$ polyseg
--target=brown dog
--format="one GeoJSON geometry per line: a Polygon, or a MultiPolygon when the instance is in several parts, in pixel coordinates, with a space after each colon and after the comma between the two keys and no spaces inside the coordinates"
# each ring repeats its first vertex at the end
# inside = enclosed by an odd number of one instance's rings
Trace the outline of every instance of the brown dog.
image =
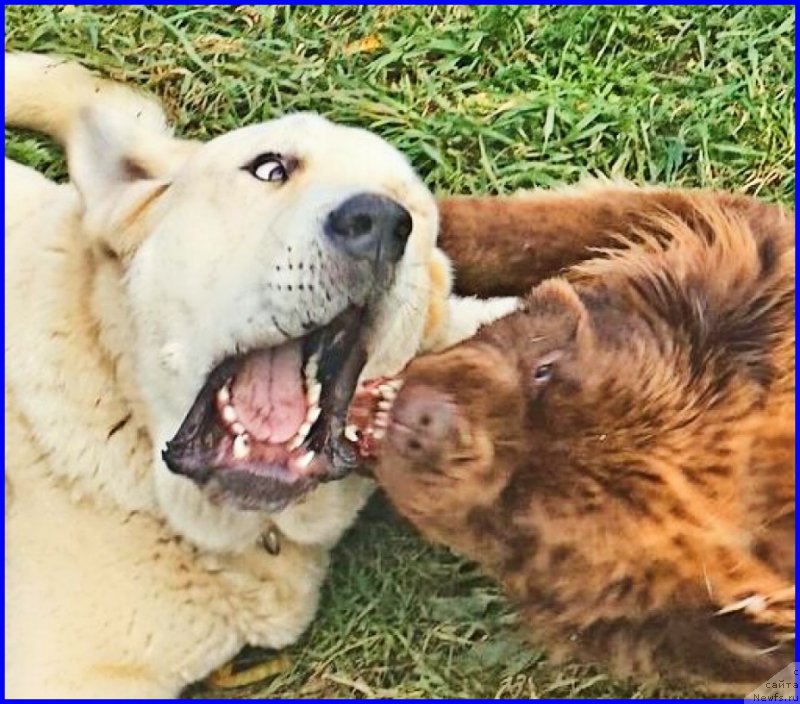
{"type": "Polygon", "coordinates": [[[790,217],[778,207],[730,194],[609,187],[526,198],[446,200],[442,205],[445,247],[455,262],[461,293],[514,294],[567,266],[564,276],[543,281],[529,293],[521,310],[484,328],[476,337],[441,354],[416,359],[398,382],[383,385],[379,425],[388,425],[385,440],[375,444],[373,406],[365,393],[356,400],[351,416],[361,425],[364,452],[378,448],[374,472],[396,507],[426,535],[478,561],[503,584],[520,605],[533,634],[556,654],[607,662],[616,673],[680,673],[722,682],[762,682],[794,659],[794,228],[790,217]],[[599,254],[590,247],[614,247],[599,254]]]}

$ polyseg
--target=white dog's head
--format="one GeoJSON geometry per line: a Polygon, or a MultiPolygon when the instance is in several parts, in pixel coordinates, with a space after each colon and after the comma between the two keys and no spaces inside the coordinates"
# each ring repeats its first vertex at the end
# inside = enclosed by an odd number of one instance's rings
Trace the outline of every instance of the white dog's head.
{"type": "Polygon", "coordinates": [[[359,377],[394,373],[418,351],[433,293],[444,260],[434,249],[437,224],[435,201],[402,155],[373,133],[334,124],[314,114],[299,114],[237,130],[195,147],[168,178],[152,178],[148,161],[158,161],[159,153],[135,159],[130,138],[109,116],[86,114],[70,145],[70,171],[85,201],[84,225],[97,240],[97,248],[121,273],[129,319],[138,388],[148,412],[156,458],[156,484],[163,509],[180,531],[191,532],[191,520],[177,494],[192,491],[213,507],[278,511],[321,482],[343,476],[354,465],[354,447],[344,436],[346,411],[359,377]]]}

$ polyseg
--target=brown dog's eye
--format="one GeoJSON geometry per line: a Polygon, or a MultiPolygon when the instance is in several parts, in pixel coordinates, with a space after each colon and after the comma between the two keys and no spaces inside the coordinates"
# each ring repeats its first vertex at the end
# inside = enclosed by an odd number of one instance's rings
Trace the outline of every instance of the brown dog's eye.
{"type": "Polygon", "coordinates": [[[563,350],[557,349],[545,354],[539,358],[538,363],[533,372],[532,379],[534,384],[538,386],[545,384],[550,381],[555,369],[555,365],[563,355],[563,350]]]}
{"type": "Polygon", "coordinates": [[[535,383],[540,384],[546,383],[552,377],[553,363],[548,363],[539,365],[534,372],[533,378],[535,383]]]}
{"type": "Polygon", "coordinates": [[[294,160],[288,159],[284,159],[280,154],[272,153],[266,153],[258,156],[243,168],[258,180],[271,183],[285,183],[288,179],[290,174],[293,169],[294,160]]]}

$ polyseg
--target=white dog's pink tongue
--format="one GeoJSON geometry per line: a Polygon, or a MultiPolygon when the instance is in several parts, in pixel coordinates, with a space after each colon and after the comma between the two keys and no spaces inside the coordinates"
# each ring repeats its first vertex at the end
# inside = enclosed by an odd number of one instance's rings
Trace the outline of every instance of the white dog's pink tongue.
{"type": "Polygon", "coordinates": [[[289,343],[273,349],[260,352],[250,357],[237,375],[233,385],[232,400],[239,420],[251,435],[261,441],[269,441],[274,444],[288,442],[296,433],[306,416],[306,404],[302,373],[302,356],[300,343],[289,343]]]}

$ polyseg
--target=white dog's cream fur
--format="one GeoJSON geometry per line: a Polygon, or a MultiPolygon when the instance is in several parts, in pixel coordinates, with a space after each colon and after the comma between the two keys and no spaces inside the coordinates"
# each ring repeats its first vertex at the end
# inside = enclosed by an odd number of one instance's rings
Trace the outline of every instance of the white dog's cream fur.
{"type": "Polygon", "coordinates": [[[372,485],[356,476],[318,487],[300,502],[273,516],[213,505],[194,484],[167,471],[158,454],[180,424],[212,365],[236,346],[272,345],[301,334],[310,315],[317,324],[330,320],[358,290],[343,282],[336,255],[315,245],[325,213],[354,193],[368,191],[391,196],[411,212],[415,226],[386,302],[363,378],[396,371],[421,349],[452,343],[514,306],[511,300],[485,307],[474,301],[450,301],[447,261],[434,245],[437,226],[435,202],[402,156],[375,135],[304,113],[237,130],[202,145],[173,138],[157,102],[128,88],[95,77],[77,65],[31,54],[6,55],[6,122],[43,131],[57,137],[68,149],[71,183],[59,186],[26,167],[6,160],[6,695],[30,697],[169,697],[229,659],[246,643],[281,648],[294,641],[312,620],[331,547],[353,521],[372,485]],[[278,191],[241,170],[241,164],[265,151],[294,152],[303,164],[299,174],[278,191]],[[270,527],[281,535],[281,553],[272,556],[260,546],[260,536],[270,527]],[[289,274],[286,263],[315,256],[314,276],[289,274]],[[273,289],[286,283],[320,283],[289,293],[273,289]]]}

